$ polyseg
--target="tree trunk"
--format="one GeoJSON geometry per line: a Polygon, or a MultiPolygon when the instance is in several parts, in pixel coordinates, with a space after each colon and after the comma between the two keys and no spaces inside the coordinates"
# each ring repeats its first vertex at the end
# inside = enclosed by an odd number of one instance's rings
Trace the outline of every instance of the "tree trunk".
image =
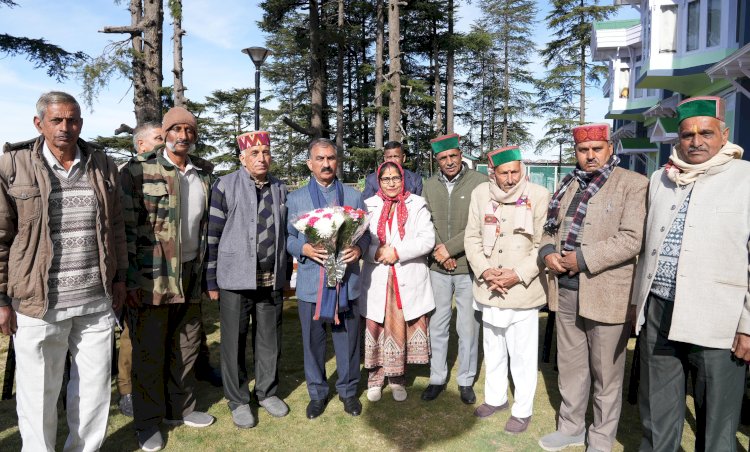
{"type": "Polygon", "coordinates": [[[174,67],[172,71],[174,75],[174,105],[185,107],[186,101],[184,93],[186,89],[183,83],[183,75],[182,38],[186,33],[181,27],[182,14],[181,5],[181,0],[170,0],[170,7],[173,15],[173,33],[174,67]],[[174,1],[174,5],[171,4],[174,1]]]}
{"type": "Polygon", "coordinates": [[[437,36],[437,28],[436,21],[433,21],[432,35],[433,43],[433,54],[432,58],[433,68],[434,100],[435,120],[434,118],[435,132],[436,136],[442,135],[443,126],[442,121],[442,111],[440,74],[439,57],[439,48],[437,36]]]}
{"type": "Polygon", "coordinates": [[[503,85],[503,113],[502,136],[502,147],[508,146],[508,127],[509,105],[510,98],[509,87],[510,72],[509,43],[509,37],[507,32],[504,32],[504,53],[503,57],[504,59],[503,78],[504,76],[503,85]]]}
{"type": "MultiPolygon", "coordinates": [[[[586,43],[581,42],[580,49],[580,60],[579,62],[581,70],[580,80],[579,117],[579,124],[585,124],[585,119],[586,99],[585,95],[586,91],[586,43]]],[[[585,19],[583,13],[581,13],[579,27],[583,28],[585,19]]],[[[582,12],[585,5],[584,0],[580,0],[580,5],[582,12]]]]}
{"type": "Polygon", "coordinates": [[[160,92],[162,84],[162,41],[163,9],[162,2],[157,0],[131,0],[129,8],[131,15],[131,25],[127,27],[104,27],[102,33],[127,33],[131,35],[133,51],[133,84],[134,110],[136,118],[136,126],[151,121],[160,122],[162,117],[160,92]]]}
{"type": "Polygon", "coordinates": [[[338,28],[337,32],[338,36],[337,43],[338,48],[336,92],[337,102],[336,119],[337,123],[336,136],[336,143],[338,150],[338,155],[337,176],[342,182],[344,179],[344,153],[343,144],[344,122],[344,96],[343,92],[344,82],[344,30],[344,0],[338,0],[338,18],[337,22],[338,28]]]}
{"type": "Polygon", "coordinates": [[[322,61],[320,39],[321,38],[319,12],[319,2],[316,0],[309,0],[310,47],[311,102],[311,126],[310,131],[313,139],[321,137],[323,128],[323,103],[325,79],[325,75],[322,68],[322,61]]]}
{"type": "Polygon", "coordinates": [[[384,83],[383,72],[384,31],[384,9],[383,0],[376,0],[376,26],[375,73],[375,97],[374,101],[375,111],[375,121],[374,134],[375,148],[382,151],[384,144],[384,121],[382,109],[383,105],[383,87],[384,83]]]}
{"type": "Polygon", "coordinates": [[[401,57],[400,50],[400,31],[399,0],[389,0],[388,27],[389,49],[389,57],[390,63],[389,78],[391,89],[389,99],[389,141],[401,141],[402,138],[400,129],[401,107],[401,83],[400,79],[401,67],[400,61],[401,57]]]}
{"type": "Polygon", "coordinates": [[[449,0],[448,9],[448,33],[449,43],[447,52],[446,67],[446,133],[451,135],[454,131],[454,77],[455,69],[454,46],[454,0],[449,0]]]}

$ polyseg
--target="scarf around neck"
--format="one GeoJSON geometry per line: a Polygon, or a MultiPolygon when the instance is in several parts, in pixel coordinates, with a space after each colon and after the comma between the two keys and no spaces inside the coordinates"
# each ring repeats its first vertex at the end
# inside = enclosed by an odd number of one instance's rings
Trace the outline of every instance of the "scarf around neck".
{"type": "Polygon", "coordinates": [[[677,146],[673,147],[668,163],[664,167],[667,177],[677,185],[680,186],[688,185],[694,181],[712,167],[722,165],[732,160],[742,158],[744,151],[742,147],[728,141],[720,150],[717,154],[705,162],[698,164],[689,164],[680,159],[677,146]]]}
{"type": "Polygon", "coordinates": [[[482,230],[482,244],[485,257],[490,255],[501,232],[501,212],[497,208],[502,204],[514,204],[514,218],[513,231],[533,236],[534,232],[533,223],[533,213],[529,195],[529,182],[525,165],[521,162],[522,175],[518,183],[507,192],[503,191],[497,184],[493,176],[489,178],[489,185],[490,199],[485,207],[484,218],[482,230]]]}
{"type": "Polygon", "coordinates": [[[574,180],[578,181],[580,186],[584,191],[573,218],[568,235],[565,239],[563,249],[569,251],[574,250],[582,224],[586,214],[588,202],[601,188],[605,184],[612,172],[620,162],[619,156],[613,154],[604,166],[591,172],[582,171],[577,165],[574,170],[563,178],[558,189],[554,194],[550,203],[544,229],[548,234],[555,234],[559,228],[562,220],[557,220],[563,197],[572,184],[574,180]]]}
{"type": "MultiPolygon", "coordinates": [[[[396,205],[396,213],[397,225],[400,237],[403,239],[405,235],[405,225],[408,215],[407,208],[404,201],[410,196],[410,192],[406,191],[405,186],[405,176],[403,168],[395,162],[392,163],[397,166],[402,178],[402,186],[401,191],[395,198],[388,198],[384,193],[381,187],[376,194],[382,199],[384,203],[379,217],[377,229],[378,238],[381,245],[386,245],[386,229],[391,210],[394,204],[396,205]]],[[[383,163],[378,168],[376,174],[379,182],[382,169],[382,167],[387,163],[383,163]]]]}

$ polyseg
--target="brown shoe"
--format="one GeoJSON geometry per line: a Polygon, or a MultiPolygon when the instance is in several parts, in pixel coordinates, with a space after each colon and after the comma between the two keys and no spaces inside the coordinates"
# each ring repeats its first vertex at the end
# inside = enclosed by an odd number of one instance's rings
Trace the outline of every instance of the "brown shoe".
{"type": "Polygon", "coordinates": [[[474,415],[480,418],[486,418],[500,411],[504,410],[508,408],[508,402],[500,406],[493,406],[486,403],[481,404],[474,412],[474,415]]]}
{"type": "Polygon", "coordinates": [[[531,416],[524,418],[518,418],[512,415],[507,422],[505,426],[505,431],[512,434],[516,434],[524,432],[528,427],[531,420],[531,416]]]}

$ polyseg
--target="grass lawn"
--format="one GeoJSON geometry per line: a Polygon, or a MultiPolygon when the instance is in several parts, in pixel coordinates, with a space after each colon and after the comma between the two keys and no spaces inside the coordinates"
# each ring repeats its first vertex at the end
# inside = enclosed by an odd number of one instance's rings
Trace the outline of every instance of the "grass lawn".
{"type": "MultiPolygon", "coordinates": [[[[217,423],[203,430],[186,427],[163,427],[168,450],[183,451],[286,450],[363,450],[536,451],[539,437],[554,430],[556,410],[560,401],[557,386],[557,375],[552,364],[541,363],[532,422],[527,432],[516,436],[505,434],[502,429],[510,414],[507,410],[483,421],[471,415],[475,407],[464,405],[459,399],[454,373],[446,391],[435,401],[429,403],[421,401],[419,396],[428,383],[430,369],[426,366],[413,366],[408,369],[408,399],[401,403],[394,402],[388,389],[384,390],[383,399],[376,403],[367,402],[364,392],[366,373],[363,369],[359,395],[364,407],[362,415],[355,418],[344,413],[342,405],[335,395],[335,362],[330,341],[327,367],[333,396],[323,416],[311,421],[305,418],[305,409],[308,399],[304,377],[300,331],[295,301],[286,301],[284,311],[283,353],[280,371],[280,395],[289,404],[291,411],[288,417],[277,419],[254,407],[260,423],[253,429],[241,430],[234,427],[221,389],[201,382],[197,389],[198,409],[206,410],[217,418],[217,423]]],[[[117,408],[118,395],[113,381],[113,393],[107,438],[102,449],[106,451],[135,451],[138,447],[130,418],[122,416],[117,408]]],[[[637,408],[625,400],[615,450],[636,451],[641,437],[637,408]]],[[[14,400],[0,401],[0,452],[21,450],[14,400]]],[[[214,366],[219,364],[219,330],[217,305],[205,303],[204,316],[214,366]]],[[[689,402],[683,440],[683,449],[693,450],[695,422],[692,407],[689,402]]],[[[737,436],[739,450],[747,450],[749,428],[743,425],[737,436]]],[[[57,447],[62,448],[67,432],[64,414],[61,410],[57,447]]],[[[479,404],[483,399],[484,369],[480,368],[478,380],[475,386],[479,404]]],[[[4,335],[0,340],[0,372],[4,366],[8,340],[4,335]]],[[[455,369],[456,351],[456,337],[453,333],[448,363],[455,369]]],[[[631,339],[629,346],[626,385],[635,340],[631,339]]],[[[546,313],[540,316],[540,331],[542,335],[546,322],[546,313]]],[[[592,418],[589,407],[588,422],[592,418]]]]}

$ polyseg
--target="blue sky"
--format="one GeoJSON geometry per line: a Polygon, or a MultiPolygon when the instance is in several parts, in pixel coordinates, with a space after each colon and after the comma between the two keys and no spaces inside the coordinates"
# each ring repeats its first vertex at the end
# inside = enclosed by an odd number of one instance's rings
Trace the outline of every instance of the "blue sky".
{"type": "MultiPolygon", "coordinates": [[[[215,90],[252,86],[254,69],[250,59],[240,52],[241,48],[265,45],[265,37],[255,25],[262,13],[256,1],[226,0],[219,2],[204,0],[185,0],[183,26],[188,32],[183,41],[183,51],[187,97],[199,101],[215,90]]],[[[130,25],[130,18],[126,0],[117,5],[113,0],[17,0],[19,6],[14,8],[0,8],[0,30],[11,35],[45,39],[70,51],[83,51],[93,56],[98,55],[109,41],[123,40],[126,36],[98,33],[104,26],[130,25]]],[[[34,70],[32,64],[20,56],[0,58],[0,109],[3,113],[3,119],[0,123],[0,142],[13,142],[33,138],[37,133],[33,126],[34,104],[41,93],[51,90],[64,90],[80,98],[81,86],[77,80],[71,79],[61,84],[46,76],[45,70],[34,70]]],[[[82,136],[85,140],[99,135],[108,136],[122,123],[134,125],[133,103],[129,80],[113,80],[100,94],[91,111],[85,108],[82,136]]],[[[601,97],[601,90],[590,90],[587,116],[593,120],[600,120],[606,112],[608,100],[601,97]]],[[[457,29],[467,32],[472,22],[480,15],[475,2],[468,4],[464,0],[459,11],[457,29]]],[[[171,24],[165,14],[164,85],[171,85],[171,24]]],[[[637,18],[637,13],[629,8],[623,8],[617,18],[637,18]]],[[[542,20],[550,3],[539,0],[539,19],[542,20]]],[[[549,38],[546,27],[539,27],[543,32],[535,38],[540,45],[549,38]]],[[[263,80],[261,90],[267,92],[268,87],[263,80]]]]}

